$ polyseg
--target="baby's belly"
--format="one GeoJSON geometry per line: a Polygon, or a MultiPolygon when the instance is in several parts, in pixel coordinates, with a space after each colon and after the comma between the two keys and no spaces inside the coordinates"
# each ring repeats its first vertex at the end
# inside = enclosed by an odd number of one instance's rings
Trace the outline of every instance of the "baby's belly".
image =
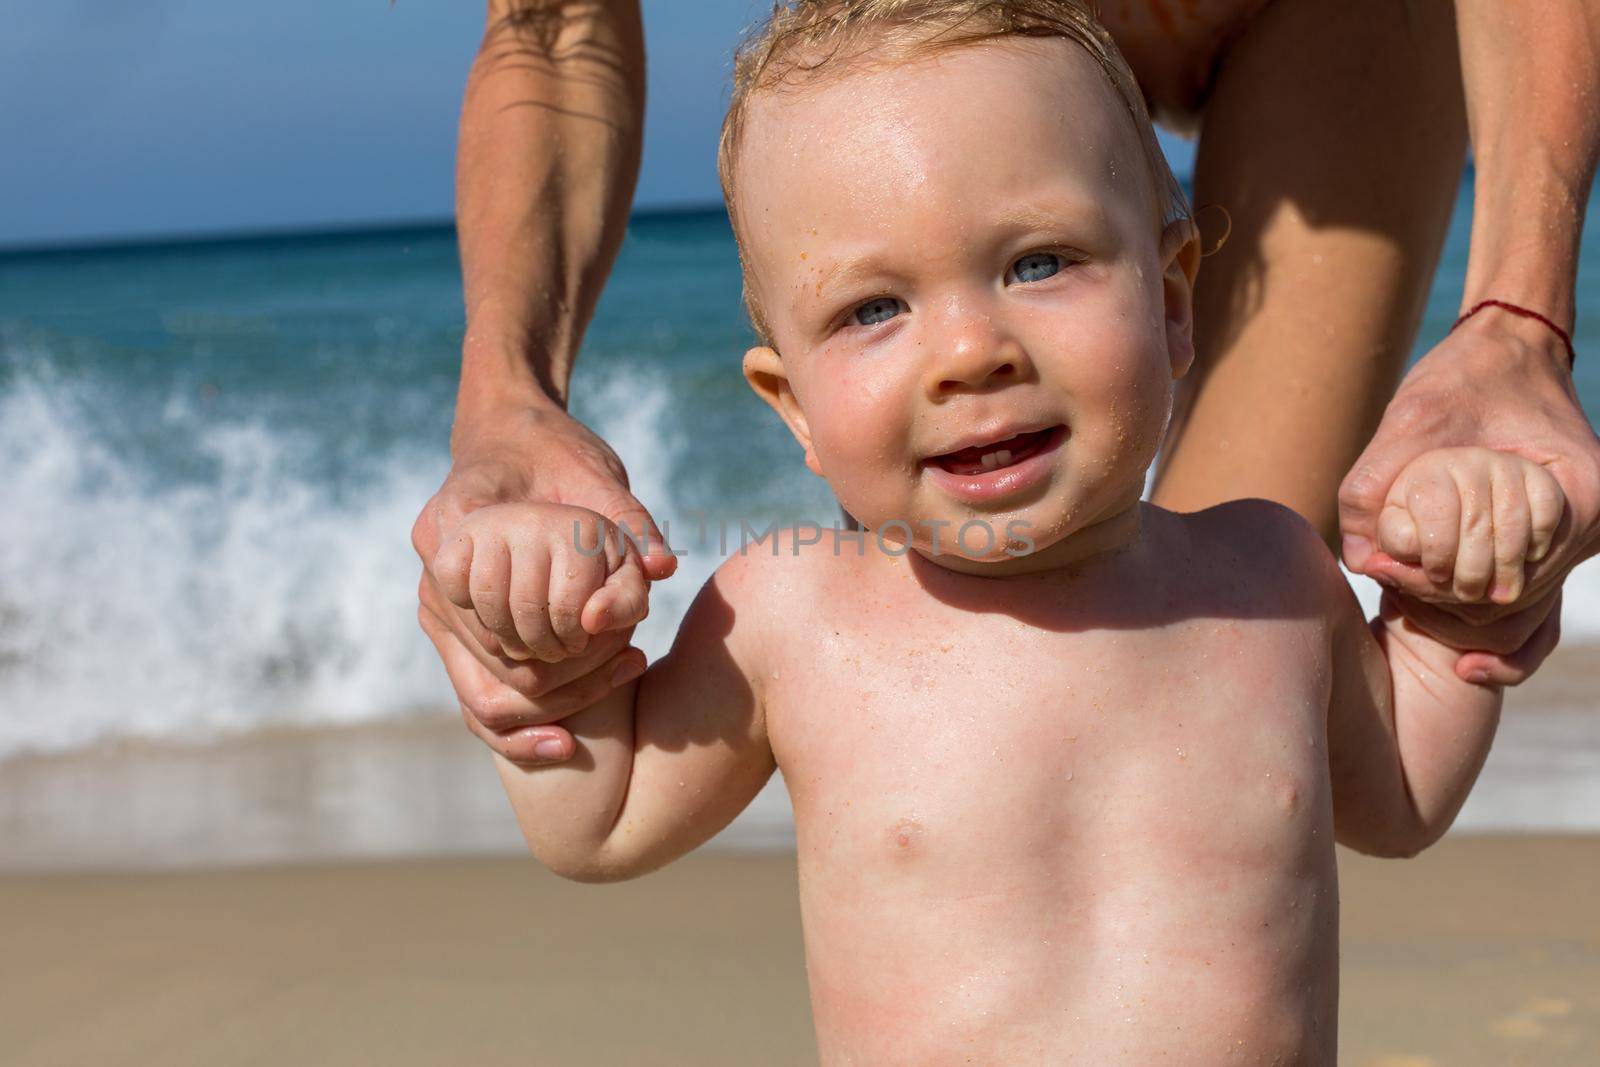
{"type": "Polygon", "coordinates": [[[1181,128],[1190,124],[1202,106],[1220,54],[1269,0],[1104,0],[1100,5],[1100,17],[1124,54],[1159,118],[1181,128]]]}
{"type": "Polygon", "coordinates": [[[861,776],[811,780],[793,767],[808,964],[819,1043],[825,1063],[1066,1063],[1105,1064],[1257,1062],[1332,1063],[1337,979],[1337,905],[1330,805],[1320,733],[1301,711],[1265,717],[1246,731],[1214,729],[1205,712],[1191,708],[1129,733],[1101,719],[1041,734],[1036,723],[1010,735],[997,718],[955,747],[940,739],[904,745],[861,776]]]}

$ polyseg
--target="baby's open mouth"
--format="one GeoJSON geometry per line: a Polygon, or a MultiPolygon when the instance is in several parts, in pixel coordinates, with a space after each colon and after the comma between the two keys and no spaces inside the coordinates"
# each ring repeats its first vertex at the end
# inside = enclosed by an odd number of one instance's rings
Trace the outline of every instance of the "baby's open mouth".
{"type": "Polygon", "coordinates": [[[1066,426],[1059,425],[1040,430],[1021,433],[1007,438],[931,457],[927,462],[956,475],[974,475],[986,473],[1012,466],[1058,445],[1065,438],[1066,426]]]}

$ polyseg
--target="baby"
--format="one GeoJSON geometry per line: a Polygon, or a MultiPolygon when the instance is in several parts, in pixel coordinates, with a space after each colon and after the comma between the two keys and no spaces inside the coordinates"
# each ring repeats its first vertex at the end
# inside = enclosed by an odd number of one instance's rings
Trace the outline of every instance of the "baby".
{"type": "MultiPolygon", "coordinates": [[[[805,947],[820,1054],[826,1064],[1334,1063],[1338,982],[1337,841],[1374,855],[1411,856],[1448,828],[1490,749],[1501,693],[1456,677],[1456,655],[1386,608],[1369,626],[1327,548],[1298,516],[1272,503],[1245,500],[1182,516],[1140,502],[1172,408],[1174,382],[1188,367],[1197,239],[1124,63],[1075,3],[867,2],[793,4],[742,51],[722,151],[723,176],[761,346],[745,354],[744,373],[864,531],[789,531],[729,557],[698,595],[666,657],[562,722],[579,744],[569,763],[527,769],[499,759],[500,772],[531,850],[558,874],[590,882],[636,877],[686,853],[725,827],[780,767],[795,810],[805,947]]],[[[595,634],[615,623],[625,588],[640,585],[636,553],[595,513],[554,505],[479,509],[447,542],[435,567],[451,599],[499,629],[532,600],[595,634]]],[[[1564,504],[1548,473],[1512,455],[1462,448],[1422,455],[1405,471],[1384,524],[1385,547],[1399,558],[1445,557],[1469,593],[1506,600],[1548,544],[1564,504]]]]}

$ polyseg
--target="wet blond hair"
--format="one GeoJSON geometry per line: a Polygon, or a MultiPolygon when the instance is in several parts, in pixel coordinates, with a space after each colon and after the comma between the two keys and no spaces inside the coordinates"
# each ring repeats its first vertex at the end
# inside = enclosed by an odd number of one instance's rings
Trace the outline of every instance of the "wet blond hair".
{"type": "Polygon", "coordinates": [[[745,269],[744,301],[752,324],[763,344],[771,344],[770,330],[748,283],[748,261],[735,197],[738,155],[743,138],[750,101],[756,94],[798,84],[834,58],[861,59],[870,43],[894,46],[886,57],[891,61],[1009,37],[1064,38],[1082,47],[1095,61],[1124,104],[1140,142],[1164,224],[1192,217],[1186,197],[1164,157],[1135,77],[1096,15],[1093,0],[776,0],[770,17],[747,35],[735,54],[731,100],[719,141],[718,168],[724,198],[745,269]]]}

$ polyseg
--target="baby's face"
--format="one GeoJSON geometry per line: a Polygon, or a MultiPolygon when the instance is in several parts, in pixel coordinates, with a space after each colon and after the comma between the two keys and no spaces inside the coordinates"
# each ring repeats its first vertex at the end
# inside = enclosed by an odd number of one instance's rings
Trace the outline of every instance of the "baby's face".
{"type": "Polygon", "coordinates": [[[825,76],[798,91],[768,92],[751,101],[739,170],[738,204],[750,282],[777,347],[748,352],[745,375],[784,418],[846,510],[888,540],[902,540],[906,523],[924,554],[954,554],[945,564],[987,560],[996,572],[1032,569],[1005,553],[1007,531],[1026,533],[1042,566],[1053,544],[1135,506],[1170,415],[1173,383],[1189,363],[1189,298],[1196,251],[1184,225],[1163,232],[1152,185],[1131,121],[1093,60],[1067,40],[1008,39],[885,67],[825,76]]]}

